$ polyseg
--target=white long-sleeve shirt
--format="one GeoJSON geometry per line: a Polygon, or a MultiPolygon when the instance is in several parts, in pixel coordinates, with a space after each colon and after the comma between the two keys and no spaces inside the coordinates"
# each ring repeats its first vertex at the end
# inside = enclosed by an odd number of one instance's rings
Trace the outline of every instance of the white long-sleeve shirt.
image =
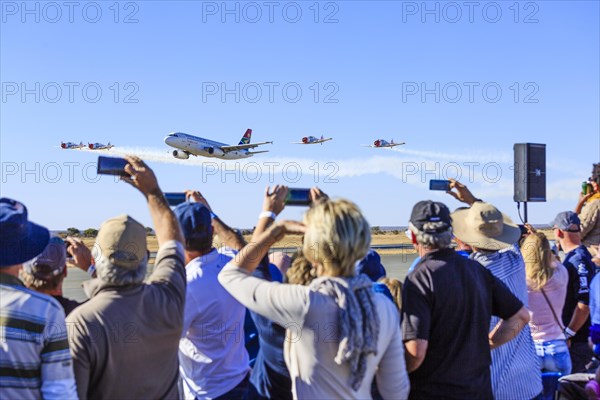
{"type": "Polygon", "coordinates": [[[350,384],[350,367],[345,364],[339,365],[334,362],[339,346],[338,331],[338,315],[339,309],[333,298],[310,287],[270,282],[254,277],[230,262],[219,274],[219,281],[239,302],[251,310],[273,321],[287,329],[287,336],[284,345],[285,360],[290,373],[294,398],[323,398],[366,399],[371,398],[371,384],[375,375],[377,379],[377,386],[383,398],[407,399],[410,387],[404,359],[404,351],[399,321],[399,314],[394,304],[382,294],[375,293],[375,302],[380,321],[377,355],[369,355],[364,380],[358,391],[354,391],[350,384]]]}

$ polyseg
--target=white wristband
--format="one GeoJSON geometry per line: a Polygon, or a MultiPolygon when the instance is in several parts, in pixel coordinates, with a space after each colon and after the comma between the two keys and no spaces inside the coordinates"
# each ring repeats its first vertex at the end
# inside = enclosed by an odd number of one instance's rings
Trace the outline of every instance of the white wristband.
{"type": "Polygon", "coordinates": [[[264,218],[270,218],[274,220],[275,220],[277,215],[273,212],[269,211],[264,211],[259,214],[259,219],[264,218]]]}
{"type": "Polygon", "coordinates": [[[577,334],[568,327],[566,327],[564,331],[564,332],[568,339],[569,338],[573,337],[577,334]]]}

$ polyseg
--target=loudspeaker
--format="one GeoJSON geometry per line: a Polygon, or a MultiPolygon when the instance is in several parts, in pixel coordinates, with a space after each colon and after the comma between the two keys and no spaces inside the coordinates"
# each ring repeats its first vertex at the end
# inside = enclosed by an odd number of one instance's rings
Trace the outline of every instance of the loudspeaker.
{"type": "Polygon", "coordinates": [[[518,143],[514,145],[514,202],[546,202],[546,144],[518,143]]]}

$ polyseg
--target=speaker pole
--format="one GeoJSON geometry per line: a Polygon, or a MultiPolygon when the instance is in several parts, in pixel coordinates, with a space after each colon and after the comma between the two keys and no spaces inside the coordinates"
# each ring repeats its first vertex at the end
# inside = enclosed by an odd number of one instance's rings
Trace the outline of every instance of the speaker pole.
{"type": "Polygon", "coordinates": [[[528,202],[524,202],[524,223],[527,223],[528,221],[528,211],[527,206],[528,202]]]}

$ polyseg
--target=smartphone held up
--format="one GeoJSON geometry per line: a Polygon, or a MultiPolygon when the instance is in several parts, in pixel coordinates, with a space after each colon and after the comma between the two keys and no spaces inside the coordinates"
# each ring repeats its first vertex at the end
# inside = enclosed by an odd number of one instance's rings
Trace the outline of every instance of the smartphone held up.
{"type": "Polygon", "coordinates": [[[125,171],[125,167],[129,162],[125,159],[121,158],[100,156],[99,155],[97,163],[97,174],[102,175],[109,175],[122,176],[126,177],[131,176],[125,171]]]}
{"type": "Polygon", "coordinates": [[[286,199],[285,204],[289,206],[309,206],[311,203],[310,189],[290,188],[288,192],[288,195],[286,199]]]}
{"type": "Polygon", "coordinates": [[[430,180],[429,188],[430,190],[439,191],[446,191],[446,192],[450,190],[450,181],[448,180],[430,180]]]}

